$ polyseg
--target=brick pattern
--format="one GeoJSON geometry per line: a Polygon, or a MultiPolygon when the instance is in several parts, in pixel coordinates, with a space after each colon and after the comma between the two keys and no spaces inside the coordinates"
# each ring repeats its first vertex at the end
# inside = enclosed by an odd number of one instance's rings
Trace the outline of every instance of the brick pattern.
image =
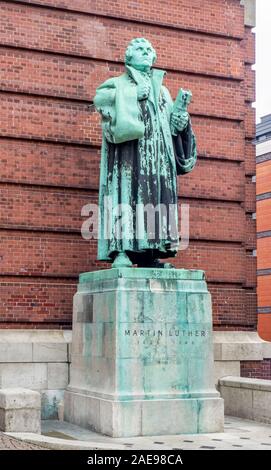
{"type": "MultiPolygon", "coordinates": [[[[271,269],[271,258],[270,254],[271,242],[271,236],[269,236],[271,232],[271,198],[260,200],[257,201],[257,230],[258,234],[257,247],[257,257],[258,261],[257,266],[258,270],[267,269],[271,269]]],[[[261,337],[267,341],[271,341],[271,291],[270,287],[271,283],[271,276],[267,274],[263,276],[258,276],[258,284],[257,288],[258,298],[258,305],[260,309],[264,308],[265,313],[258,315],[258,330],[261,337]]],[[[257,163],[256,194],[260,196],[266,193],[271,193],[271,161],[268,159],[270,154],[268,154],[261,156],[263,160],[261,163],[257,163]]]]}
{"type": "MultiPolygon", "coordinates": [[[[271,231],[271,221],[270,217],[271,213],[271,199],[263,199],[262,201],[258,201],[257,204],[257,232],[266,232],[271,231]]],[[[269,182],[269,186],[271,190],[271,185],[269,182]]]]}
{"type": "Polygon", "coordinates": [[[225,201],[235,201],[239,203],[244,200],[245,195],[244,190],[245,190],[242,175],[243,177],[243,168],[238,162],[214,159],[207,159],[203,157],[198,159],[197,165],[193,171],[184,177],[178,178],[179,195],[185,197],[191,197],[225,201]]]}
{"type": "Polygon", "coordinates": [[[241,377],[256,378],[262,379],[271,380],[271,359],[265,359],[262,361],[241,361],[241,377]]]}
{"type": "Polygon", "coordinates": [[[246,190],[245,200],[245,204],[246,212],[249,213],[255,213],[256,211],[256,187],[250,176],[249,175],[246,179],[245,192],[246,190]]]}
{"type": "MultiPolygon", "coordinates": [[[[257,195],[259,195],[270,192],[271,167],[271,160],[268,160],[268,161],[257,164],[257,172],[256,189],[257,195]]],[[[259,201],[258,204],[260,204],[259,201]]]]}
{"type": "Polygon", "coordinates": [[[43,185],[57,187],[65,187],[83,189],[98,188],[99,168],[99,154],[97,148],[88,146],[84,147],[54,143],[35,142],[13,139],[15,140],[2,138],[1,143],[0,161],[1,165],[1,181],[8,182],[15,182],[20,184],[35,185],[43,185]]]}
{"type": "Polygon", "coordinates": [[[248,250],[247,252],[246,250],[246,264],[245,268],[246,274],[246,279],[245,283],[246,287],[250,288],[254,288],[256,286],[257,280],[256,274],[257,264],[257,258],[253,255],[252,251],[248,250]]]}
{"type": "Polygon", "coordinates": [[[255,204],[256,188],[255,183],[252,182],[252,176],[256,175],[255,153],[255,149],[253,141],[255,134],[255,110],[251,107],[252,103],[255,99],[255,73],[251,68],[255,61],[255,36],[250,28],[245,27],[245,34],[241,44],[244,50],[245,75],[243,85],[242,83],[245,101],[244,118],[245,152],[245,162],[244,166],[245,178],[245,192],[244,209],[246,213],[245,247],[246,249],[246,279],[245,283],[246,289],[246,301],[247,317],[254,326],[255,330],[258,322],[256,311],[257,307],[257,299],[255,290],[256,282],[256,278],[257,258],[253,256],[253,251],[256,246],[256,239],[255,234],[256,224],[252,214],[256,211],[256,202],[255,204]]]}
{"type": "MultiPolygon", "coordinates": [[[[31,278],[30,281],[23,277],[4,277],[0,284],[1,302],[3,303],[0,321],[0,327],[15,328],[54,328],[58,327],[63,328],[70,328],[70,322],[72,297],[76,289],[77,280],[68,279],[63,280],[53,279],[31,278]]],[[[256,295],[248,293],[237,285],[223,285],[223,287],[217,285],[209,282],[209,288],[212,295],[213,317],[216,328],[223,327],[223,329],[233,328],[234,329],[255,329],[257,321],[255,311],[256,295]],[[251,306],[251,314],[248,313],[251,306]],[[231,315],[234,310],[235,316],[231,315]]]]}
{"type": "MultiPolygon", "coordinates": [[[[0,202],[2,209],[0,216],[0,223],[2,228],[49,231],[75,233],[80,233],[81,227],[86,217],[81,216],[81,208],[87,204],[98,204],[98,191],[82,191],[78,193],[70,189],[26,186],[7,184],[0,184],[0,202]]],[[[239,204],[226,202],[219,206],[216,201],[183,198],[185,197],[180,197],[179,214],[181,226],[181,204],[189,205],[190,231],[190,239],[235,241],[242,242],[244,238],[244,214],[239,204]],[[232,232],[231,225],[234,221],[236,230],[232,232]]]]}
{"type": "MultiPolygon", "coordinates": [[[[81,15],[73,12],[65,13],[50,9],[42,9],[30,6],[1,2],[0,31],[0,40],[1,44],[37,50],[57,52],[63,54],[87,57],[103,60],[110,60],[114,62],[122,62],[127,42],[127,37],[146,36],[155,45],[158,55],[157,66],[177,70],[181,70],[199,73],[212,74],[216,76],[239,78],[243,78],[243,68],[240,56],[240,41],[232,38],[227,38],[220,36],[215,37],[199,33],[178,31],[166,27],[161,35],[161,28],[157,26],[143,23],[139,25],[132,22],[102,17],[81,15]],[[170,47],[165,48],[165,43],[170,43],[170,47]]],[[[250,41],[247,47],[250,47],[250,41]]]]}
{"type": "Polygon", "coordinates": [[[43,326],[44,328],[57,327],[70,327],[72,298],[76,287],[76,280],[49,280],[33,279],[30,281],[22,277],[12,278],[2,277],[0,284],[1,305],[0,327],[2,328],[6,325],[9,327],[17,328],[21,326],[31,328],[35,325],[39,328],[43,326]]]}
{"type": "Polygon", "coordinates": [[[256,109],[251,107],[251,103],[246,103],[245,110],[245,133],[247,138],[253,139],[255,135],[255,129],[256,115],[256,109]]]}
{"type": "Polygon", "coordinates": [[[156,0],[156,9],[152,0],[138,0],[135,5],[131,2],[126,3],[121,0],[103,0],[103,3],[99,0],[60,0],[26,0],[24,3],[47,6],[105,16],[114,17],[162,25],[197,31],[202,31],[210,33],[242,38],[244,29],[243,22],[243,10],[236,2],[236,0],[210,0],[204,3],[199,0],[193,0],[193,2],[182,1],[182,7],[176,8],[176,4],[175,0],[168,0],[165,4],[164,0],[156,0]]]}
{"type": "MultiPolygon", "coordinates": [[[[88,104],[49,98],[45,99],[34,96],[31,97],[6,93],[0,93],[1,117],[1,126],[0,131],[2,136],[18,138],[37,139],[59,142],[100,146],[101,142],[100,120],[98,115],[88,104]]],[[[240,157],[244,152],[244,142],[242,136],[242,130],[236,121],[226,121],[204,117],[194,116],[193,127],[197,136],[198,148],[201,155],[221,157],[240,161],[240,157]]]]}
{"type": "Polygon", "coordinates": [[[257,241],[256,236],[256,222],[254,218],[253,220],[252,214],[246,214],[246,220],[245,237],[246,249],[250,251],[252,251],[255,249],[257,241]]]}
{"type": "MultiPolygon", "coordinates": [[[[2,230],[2,241],[0,249],[1,269],[1,275],[17,276],[34,276],[74,278],[83,272],[100,268],[102,264],[96,260],[96,240],[83,240],[80,234],[76,235],[51,233],[2,230]]],[[[175,264],[178,268],[205,269],[209,281],[233,282],[244,283],[246,279],[243,250],[239,243],[215,242],[194,241],[190,241],[189,247],[180,253],[176,259],[175,264]],[[235,266],[233,273],[230,268],[233,262],[235,266]]]]}
{"type": "MultiPolygon", "coordinates": [[[[122,65],[114,65],[107,62],[100,63],[90,59],[75,58],[71,59],[66,57],[32,51],[10,50],[0,46],[0,57],[1,61],[0,80],[2,90],[28,94],[35,94],[52,97],[57,97],[90,102],[94,97],[97,86],[103,81],[110,77],[122,73],[123,69],[122,65]]],[[[237,120],[242,119],[244,107],[243,92],[240,86],[240,82],[236,80],[202,76],[200,80],[192,74],[169,72],[165,79],[165,84],[170,90],[173,97],[177,95],[181,83],[182,87],[191,89],[193,98],[190,108],[191,113],[237,120]],[[232,103],[232,95],[236,97],[232,103]]]]}
{"type": "Polygon", "coordinates": [[[245,33],[243,38],[242,45],[244,49],[244,53],[245,63],[248,64],[253,65],[255,62],[255,35],[249,27],[245,27],[245,33]]]}
{"type": "Polygon", "coordinates": [[[271,291],[270,287],[271,283],[271,275],[266,275],[264,276],[258,276],[257,281],[258,304],[258,307],[270,307],[271,305],[271,291]]]}
{"type": "Polygon", "coordinates": [[[255,150],[255,146],[253,142],[249,139],[245,139],[245,172],[247,176],[254,176],[256,173],[256,167],[255,150]]]}
{"type": "Polygon", "coordinates": [[[257,242],[257,248],[259,252],[258,263],[257,267],[259,270],[266,269],[271,269],[271,237],[266,237],[264,238],[259,238],[257,242]]]}
{"type": "Polygon", "coordinates": [[[257,326],[256,301],[257,303],[256,293],[248,289],[246,290],[237,285],[230,285],[224,284],[223,288],[219,285],[209,284],[209,288],[212,296],[213,318],[215,329],[235,329],[242,330],[248,329],[255,330],[257,326]],[[234,316],[232,313],[234,310],[234,316]]]}
{"type": "MultiPolygon", "coordinates": [[[[46,144],[39,142],[26,142],[21,140],[1,139],[1,148],[0,159],[2,176],[1,181],[32,185],[41,185],[93,190],[98,190],[99,180],[99,168],[100,150],[96,148],[61,145],[46,144]]],[[[197,165],[191,173],[183,178],[178,178],[179,195],[188,198],[199,198],[242,202],[244,198],[244,185],[242,180],[243,170],[238,162],[214,159],[207,159],[203,156],[199,158],[197,165]]]]}
{"type": "Polygon", "coordinates": [[[1,328],[68,328],[71,322],[72,298],[80,272],[109,266],[96,261],[96,241],[83,241],[80,234],[82,205],[97,200],[101,135],[99,117],[91,105],[97,85],[107,78],[121,73],[123,69],[123,55],[129,39],[135,36],[145,36],[153,42],[158,54],[157,66],[167,70],[165,82],[174,98],[180,86],[190,88],[194,94],[190,109],[199,150],[198,164],[191,174],[178,180],[180,203],[190,204],[190,248],[180,252],[176,260],[176,267],[205,269],[212,296],[214,325],[218,329],[252,330],[256,328],[255,261],[251,254],[255,244],[255,222],[250,216],[255,210],[255,184],[251,184],[251,176],[255,174],[254,121],[254,112],[251,107],[255,93],[255,74],[250,67],[254,61],[254,35],[249,28],[244,28],[243,8],[237,0],[182,1],[182,7],[177,9],[175,0],[158,0],[154,10],[152,0],[138,0],[136,5],[121,1],[54,0],[30,1],[0,1],[0,90],[1,112],[0,137],[1,141],[0,216],[1,243],[0,312],[1,328]]]}
{"type": "Polygon", "coordinates": [[[251,64],[245,64],[245,75],[244,88],[245,98],[246,102],[252,103],[256,100],[255,83],[255,70],[252,70],[251,64]]]}

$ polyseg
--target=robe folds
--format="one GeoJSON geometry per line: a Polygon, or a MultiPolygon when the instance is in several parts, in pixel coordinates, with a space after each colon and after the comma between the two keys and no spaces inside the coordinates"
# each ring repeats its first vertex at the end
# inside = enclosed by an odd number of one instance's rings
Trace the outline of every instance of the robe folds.
{"type": "Polygon", "coordinates": [[[177,192],[177,174],[189,173],[194,167],[197,159],[195,138],[189,121],[186,129],[173,138],[170,121],[173,105],[169,91],[162,83],[165,72],[154,68],[147,75],[126,64],[126,72],[118,77],[108,79],[97,89],[94,101],[95,107],[101,115],[103,135],[100,167],[98,259],[111,262],[119,252],[126,252],[135,264],[141,257],[150,254],[154,258],[166,258],[175,256],[179,246],[177,192]],[[139,101],[137,97],[137,86],[144,81],[150,84],[149,98],[139,101]]]}

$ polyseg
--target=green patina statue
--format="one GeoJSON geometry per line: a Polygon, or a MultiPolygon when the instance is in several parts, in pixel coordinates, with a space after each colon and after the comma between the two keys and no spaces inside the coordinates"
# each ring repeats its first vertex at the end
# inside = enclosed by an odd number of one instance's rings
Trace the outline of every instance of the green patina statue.
{"type": "Polygon", "coordinates": [[[177,198],[177,175],[188,173],[194,168],[197,159],[195,138],[191,126],[191,119],[186,109],[191,97],[191,93],[181,89],[174,104],[167,88],[162,84],[165,72],[152,67],[156,59],[156,53],[150,42],[141,37],[131,41],[126,51],[125,60],[126,72],[120,76],[108,79],[97,89],[94,104],[102,118],[103,137],[100,176],[99,208],[100,212],[98,250],[98,259],[112,262],[114,267],[127,267],[136,264],[140,267],[174,267],[168,263],[163,263],[158,260],[176,256],[179,244],[177,198]]]}

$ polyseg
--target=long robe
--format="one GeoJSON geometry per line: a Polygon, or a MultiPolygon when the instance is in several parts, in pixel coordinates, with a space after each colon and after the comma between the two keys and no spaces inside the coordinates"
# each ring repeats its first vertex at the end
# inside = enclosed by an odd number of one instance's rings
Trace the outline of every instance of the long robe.
{"type": "Polygon", "coordinates": [[[171,132],[170,121],[173,105],[169,91],[162,84],[165,71],[153,69],[150,74],[144,74],[130,66],[126,66],[126,73],[118,77],[107,80],[97,90],[94,103],[102,118],[103,138],[101,158],[99,202],[100,215],[99,220],[98,260],[113,261],[118,252],[126,252],[134,263],[140,262],[143,257],[166,258],[175,256],[179,246],[177,200],[177,174],[189,173],[195,165],[197,156],[194,135],[190,125],[178,136],[184,143],[189,141],[190,145],[181,145],[181,154],[177,155],[171,132]],[[145,80],[152,86],[147,100],[137,101],[137,84],[145,80]]]}

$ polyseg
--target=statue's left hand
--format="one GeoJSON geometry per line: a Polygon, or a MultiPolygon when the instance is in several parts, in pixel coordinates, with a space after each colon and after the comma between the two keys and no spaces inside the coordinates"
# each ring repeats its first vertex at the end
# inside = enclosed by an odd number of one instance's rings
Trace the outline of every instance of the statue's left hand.
{"type": "Polygon", "coordinates": [[[175,129],[180,132],[182,131],[186,128],[189,121],[189,114],[188,112],[184,112],[180,114],[172,113],[171,118],[171,127],[175,129]]]}

